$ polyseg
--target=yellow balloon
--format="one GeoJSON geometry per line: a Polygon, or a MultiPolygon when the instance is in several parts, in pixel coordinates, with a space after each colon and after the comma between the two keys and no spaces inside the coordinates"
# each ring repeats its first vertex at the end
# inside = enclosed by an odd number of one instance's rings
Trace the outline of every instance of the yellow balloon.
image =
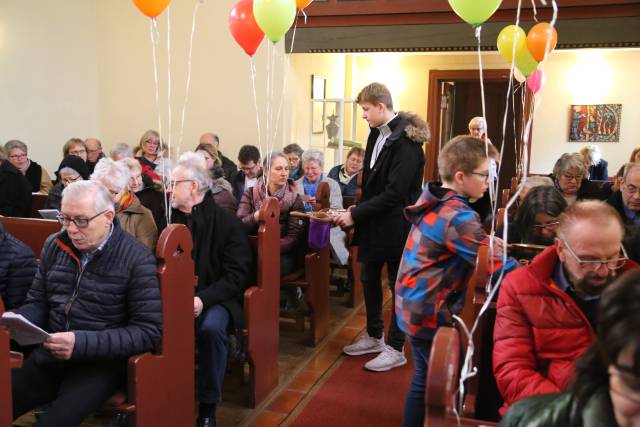
{"type": "Polygon", "coordinates": [[[517,57],[522,50],[527,48],[527,35],[521,27],[514,25],[508,25],[502,29],[497,38],[497,46],[499,51],[506,60],[510,63],[513,61],[514,47],[515,44],[515,56],[517,57]]]}

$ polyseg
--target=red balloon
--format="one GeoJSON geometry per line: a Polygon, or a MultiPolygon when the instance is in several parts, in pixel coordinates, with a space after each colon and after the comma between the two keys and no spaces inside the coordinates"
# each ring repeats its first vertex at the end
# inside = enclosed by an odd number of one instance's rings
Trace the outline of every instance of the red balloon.
{"type": "Polygon", "coordinates": [[[257,24],[254,17],[253,10],[253,0],[239,0],[233,7],[230,13],[228,22],[230,31],[233,37],[249,56],[253,56],[263,39],[264,34],[257,24]]]}

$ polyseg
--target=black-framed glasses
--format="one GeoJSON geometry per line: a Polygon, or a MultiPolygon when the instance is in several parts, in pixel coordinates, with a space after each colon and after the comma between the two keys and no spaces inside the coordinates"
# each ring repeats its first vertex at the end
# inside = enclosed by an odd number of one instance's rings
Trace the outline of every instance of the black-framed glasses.
{"type": "Polygon", "coordinates": [[[170,182],[169,183],[171,188],[173,188],[177,185],[176,184],[183,182],[192,182],[195,180],[189,179],[185,179],[181,180],[170,180],[170,182]]]}
{"type": "Polygon", "coordinates": [[[475,175],[480,177],[484,179],[486,181],[488,181],[490,176],[490,173],[488,173],[470,172],[471,175],[475,175]]]}
{"type": "Polygon", "coordinates": [[[565,174],[561,175],[568,181],[573,181],[580,182],[582,179],[582,175],[563,175],[565,174]]]}
{"type": "Polygon", "coordinates": [[[66,184],[70,184],[77,181],[82,180],[82,177],[79,175],[75,176],[77,177],[72,177],[64,178],[63,177],[62,182],[66,184]]]}
{"type": "Polygon", "coordinates": [[[90,218],[74,218],[65,216],[62,214],[57,215],[57,219],[64,227],[68,227],[72,221],[76,226],[76,227],[80,229],[87,228],[90,222],[91,221],[101,215],[109,211],[109,208],[98,213],[90,218]]]}
{"type": "Polygon", "coordinates": [[[606,266],[608,270],[613,271],[617,270],[623,267],[628,259],[627,253],[623,245],[621,244],[622,257],[613,258],[605,260],[583,260],[577,256],[565,239],[562,241],[567,248],[570,253],[576,260],[580,266],[584,271],[597,271],[602,265],[606,266]]]}
{"type": "Polygon", "coordinates": [[[552,221],[554,222],[549,222],[542,224],[536,224],[533,226],[539,229],[544,229],[548,231],[556,231],[559,225],[559,221],[552,221]]]}

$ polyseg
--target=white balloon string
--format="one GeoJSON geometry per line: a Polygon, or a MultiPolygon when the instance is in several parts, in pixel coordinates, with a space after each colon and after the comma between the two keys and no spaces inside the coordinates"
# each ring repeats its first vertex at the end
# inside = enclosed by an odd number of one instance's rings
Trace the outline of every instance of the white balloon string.
{"type": "Polygon", "coordinates": [[[291,54],[293,53],[293,48],[296,34],[297,24],[297,20],[298,19],[294,20],[294,24],[291,42],[290,46],[290,50],[287,55],[285,51],[285,56],[283,59],[283,66],[284,68],[282,88],[279,105],[278,106],[275,125],[274,140],[277,140],[278,131],[280,122],[280,118],[284,100],[287,90],[288,74],[289,76],[291,54]]]}
{"type": "Polygon", "coordinates": [[[159,92],[158,69],[157,56],[156,49],[158,40],[156,36],[157,34],[157,24],[155,18],[150,19],[150,32],[152,48],[153,70],[154,79],[155,85],[155,99],[157,115],[158,128],[158,132],[161,137],[162,134],[162,125],[160,109],[159,100],[159,92]]]}
{"type": "Polygon", "coordinates": [[[256,68],[252,57],[250,57],[250,66],[252,86],[254,105],[256,116],[257,133],[258,139],[258,144],[261,155],[264,151],[263,150],[261,129],[260,120],[260,115],[258,107],[256,85],[256,68]]]}
{"type": "MultiPolygon", "coordinates": [[[[171,4],[167,8],[167,89],[167,111],[168,115],[167,136],[167,142],[168,146],[165,153],[163,149],[163,158],[161,159],[162,167],[163,181],[167,181],[169,175],[169,171],[172,155],[172,101],[171,103],[172,87],[171,60],[171,4]]],[[[165,196],[165,211],[167,220],[167,224],[171,223],[171,204],[167,201],[165,196]]],[[[173,197],[173,193],[171,193],[171,200],[173,197]]]]}
{"type": "Polygon", "coordinates": [[[307,23],[307,15],[306,13],[302,8],[301,11],[304,17],[304,22],[306,26],[307,23]]]}
{"type": "MultiPolygon", "coordinates": [[[[537,11],[536,4],[535,0],[531,0],[532,5],[533,17],[534,22],[538,22],[537,15],[537,11]]],[[[544,4],[544,0],[542,0],[543,5],[544,4]]]]}
{"type": "MultiPolygon", "coordinates": [[[[488,125],[486,119],[485,93],[484,89],[483,70],[483,65],[481,49],[481,32],[482,28],[480,25],[475,28],[475,35],[477,39],[477,51],[479,70],[479,76],[481,92],[481,98],[482,116],[485,123],[485,131],[487,133],[488,125]]],[[[489,193],[490,199],[492,203],[495,197],[493,185],[493,181],[495,181],[495,175],[491,167],[489,173],[490,174],[489,179],[489,193]]],[[[488,141],[486,147],[486,153],[488,158],[488,141]]],[[[490,137],[485,133],[485,139],[490,137]]]]}
{"type": "Polygon", "coordinates": [[[193,11],[191,32],[189,42],[189,46],[187,62],[187,75],[185,95],[181,113],[181,120],[177,152],[180,153],[183,140],[185,120],[186,108],[187,107],[190,90],[191,75],[192,69],[192,60],[193,42],[196,25],[196,19],[199,6],[202,0],[196,0],[193,11]]]}

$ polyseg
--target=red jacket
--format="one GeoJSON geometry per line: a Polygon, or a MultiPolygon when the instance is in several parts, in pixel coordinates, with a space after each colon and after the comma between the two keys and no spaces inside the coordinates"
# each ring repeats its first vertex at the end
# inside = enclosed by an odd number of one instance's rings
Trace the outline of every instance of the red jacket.
{"type": "MultiPolygon", "coordinates": [[[[535,258],[530,265],[510,273],[505,279],[499,292],[494,332],[493,369],[498,388],[505,401],[501,414],[513,403],[529,396],[564,391],[572,378],[576,360],[587,350],[595,337],[594,331],[585,315],[570,296],[554,284],[551,278],[558,259],[555,245],[545,250],[535,258]]],[[[625,266],[625,270],[637,267],[630,260],[625,266]]]]}

